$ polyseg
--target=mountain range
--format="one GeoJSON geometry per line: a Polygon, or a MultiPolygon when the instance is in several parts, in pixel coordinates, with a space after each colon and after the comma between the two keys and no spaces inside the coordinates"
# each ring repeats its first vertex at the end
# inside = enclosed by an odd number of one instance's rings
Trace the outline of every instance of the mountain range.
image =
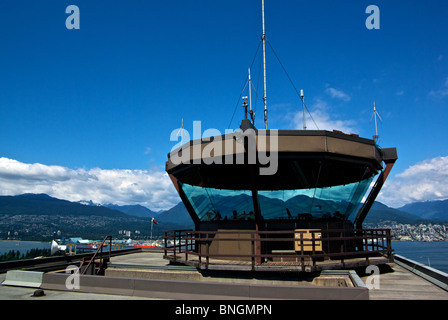
{"type": "MultiPolygon", "coordinates": [[[[385,205],[380,202],[374,202],[370,211],[367,215],[364,223],[376,224],[389,221],[394,221],[398,223],[405,224],[413,224],[423,222],[423,218],[415,214],[392,208],[385,205]]],[[[448,221],[448,215],[446,220],[448,221]]]]}
{"type": "Polygon", "coordinates": [[[412,213],[420,217],[426,219],[431,220],[448,221],[448,200],[443,200],[441,201],[437,201],[417,202],[405,205],[398,210],[412,213]]]}
{"type": "Polygon", "coordinates": [[[122,206],[113,204],[100,205],[88,200],[88,201],[71,202],[66,200],[57,199],[46,194],[23,194],[15,196],[0,196],[0,215],[4,214],[13,215],[49,215],[72,216],[87,216],[98,217],[121,218],[133,217],[147,219],[155,218],[158,223],[169,225],[175,225],[183,227],[192,227],[193,223],[187,211],[181,202],[168,210],[160,212],[155,212],[141,205],[126,205],[122,206]]]}
{"type": "MultiPolygon", "coordinates": [[[[69,215],[111,217],[123,218],[128,217],[149,218],[155,218],[157,222],[164,224],[173,224],[192,227],[193,223],[182,201],[170,209],[162,212],[155,212],[141,205],[128,205],[122,206],[113,204],[99,205],[90,201],[72,202],[51,197],[45,194],[24,194],[15,196],[0,196],[0,214],[19,215],[69,215]]],[[[391,208],[379,202],[375,202],[364,223],[378,223],[386,221],[394,221],[398,223],[407,223],[412,224],[424,221],[444,222],[448,222],[448,200],[443,201],[438,201],[418,202],[406,205],[397,209],[391,208]]]]}
{"type": "Polygon", "coordinates": [[[53,215],[70,216],[74,215],[85,216],[93,216],[122,217],[126,215],[119,211],[110,209],[103,206],[88,206],[77,203],[51,197],[46,194],[21,194],[23,195],[11,196],[0,196],[0,214],[19,215],[53,215]]]}
{"type": "Polygon", "coordinates": [[[119,211],[128,215],[138,217],[147,218],[151,218],[156,217],[159,213],[160,212],[155,212],[143,206],[139,205],[123,205],[123,206],[112,204],[106,204],[103,206],[113,210],[119,211]]]}

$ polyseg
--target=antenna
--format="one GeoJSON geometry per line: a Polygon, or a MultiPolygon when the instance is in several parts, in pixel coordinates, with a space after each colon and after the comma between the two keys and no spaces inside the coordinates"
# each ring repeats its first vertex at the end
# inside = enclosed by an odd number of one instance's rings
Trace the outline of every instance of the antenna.
{"type": "Polygon", "coordinates": [[[249,113],[251,120],[252,125],[254,125],[254,112],[252,108],[251,95],[251,87],[252,85],[251,80],[250,67],[248,70],[248,75],[249,93],[249,113]]]}
{"type": "Polygon", "coordinates": [[[242,96],[243,102],[243,107],[245,108],[244,113],[245,111],[245,120],[247,120],[247,106],[248,108],[247,99],[249,97],[245,96],[243,98],[242,96]]]}
{"type": "Polygon", "coordinates": [[[374,141],[377,142],[379,138],[377,124],[377,115],[381,122],[382,120],[376,109],[375,102],[374,100],[374,110],[372,115],[371,122],[372,118],[375,118],[375,135],[373,137],[374,141]]]}
{"type": "Polygon", "coordinates": [[[262,24],[263,32],[262,36],[263,48],[263,59],[264,79],[264,93],[263,97],[264,105],[264,116],[265,128],[267,131],[267,103],[266,90],[267,92],[266,85],[266,42],[265,27],[264,6],[264,0],[262,0],[262,24]]]}
{"type": "Polygon", "coordinates": [[[251,80],[250,67],[248,70],[248,76],[249,92],[249,108],[250,112],[252,110],[251,95],[251,80]]]}
{"type": "Polygon", "coordinates": [[[180,127],[176,135],[177,138],[179,135],[180,132],[181,134],[181,145],[183,142],[183,133],[182,135],[184,129],[183,128],[183,119],[182,117],[181,129],[180,127]],[[182,133],[181,132],[182,130],[182,133]]]}
{"type": "Polygon", "coordinates": [[[303,106],[303,130],[306,130],[307,129],[306,124],[305,106],[304,97],[304,93],[303,88],[300,92],[301,97],[303,106]]]}

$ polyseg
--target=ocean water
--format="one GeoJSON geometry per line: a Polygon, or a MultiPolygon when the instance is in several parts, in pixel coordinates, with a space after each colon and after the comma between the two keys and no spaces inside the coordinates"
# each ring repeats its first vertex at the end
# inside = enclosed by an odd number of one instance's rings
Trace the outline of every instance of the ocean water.
{"type": "Polygon", "coordinates": [[[394,253],[415,261],[426,265],[446,273],[448,273],[448,241],[438,242],[424,242],[402,241],[392,241],[392,249],[395,249],[394,253]]]}
{"type": "Polygon", "coordinates": [[[17,251],[18,250],[22,254],[23,254],[32,249],[50,249],[50,242],[42,242],[20,241],[10,241],[0,240],[0,255],[8,252],[11,250],[17,251]]]}

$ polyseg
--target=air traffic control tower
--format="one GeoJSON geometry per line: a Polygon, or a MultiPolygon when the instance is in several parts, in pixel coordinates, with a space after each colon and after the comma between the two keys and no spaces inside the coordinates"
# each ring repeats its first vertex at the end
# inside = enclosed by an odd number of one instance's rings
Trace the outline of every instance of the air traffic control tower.
{"type": "Polygon", "coordinates": [[[390,229],[363,229],[363,222],[397,159],[396,148],[381,149],[373,140],[336,131],[308,130],[256,130],[247,120],[243,120],[240,132],[190,141],[168,155],[166,170],[195,225],[195,230],[166,232],[166,238],[173,241],[178,250],[167,254],[165,258],[208,269],[244,268],[254,270],[281,270],[308,271],[386,263],[392,258],[390,229]]]}

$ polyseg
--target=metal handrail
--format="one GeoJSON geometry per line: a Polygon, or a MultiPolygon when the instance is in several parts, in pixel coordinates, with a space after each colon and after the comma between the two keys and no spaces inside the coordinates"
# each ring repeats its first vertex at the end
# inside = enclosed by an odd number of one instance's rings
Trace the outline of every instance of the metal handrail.
{"type": "MultiPolygon", "coordinates": [[[[90,266],[95,260],[98,254],[99,252],[100,254],[100,265],[104,264],[103,263],[103,247],[107,239],[109,239],[109,253],[108,257],[110,261],[111,254],[112,242],[112,236],[108,235],[110,236],[106,236],[101,243],[99,248],[98,248],[81,274],[84,275],[89,268],[90,266]]],[[[81,268],[83,264],[80,264],[82,265],[78,268],[81,268]]]]}

